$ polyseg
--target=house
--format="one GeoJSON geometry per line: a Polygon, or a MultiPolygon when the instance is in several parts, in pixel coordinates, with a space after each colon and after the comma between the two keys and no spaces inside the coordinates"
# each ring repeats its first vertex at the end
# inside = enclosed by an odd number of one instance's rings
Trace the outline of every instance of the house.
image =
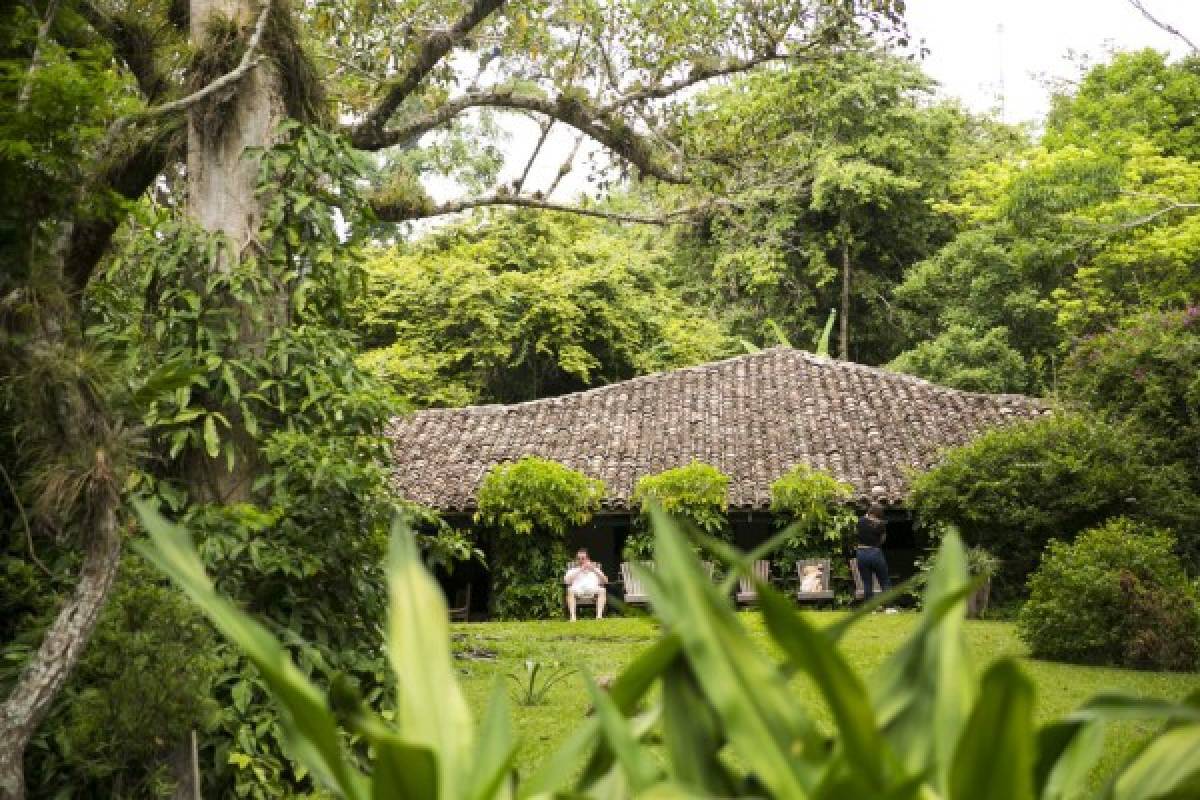
{"type": "Polygon", "coordinates": [[[469,520],[480,481],[493,465],[531,455],[552,459],[605,482],[607,492],[602,510],[589,528],[574,535],[570,546],[587,545],[613,575],[624,542],[638,511],[631,501],[638,478],[700,460],[731,476],[728,503],[738,546],[751,546],[775,530],[769,509],[771,483],[799,463],[822,469],[854,487],[857,505],[878,501],[889,509],[889,558],[897,572],[904,574],[920,549],[906,504],[911,474],[930,468],[944,449],[961,445],[985,430],[1048,412],[1044,403],[1025,396],[977,394],[939,386],[911,376],[780,347],[707,364],[644,376],[579,393],[516,404],[426,410],[392,420],[387,430],[392,449],[391,482],[396,493],[439,510],[447,519],[469,520]]]}

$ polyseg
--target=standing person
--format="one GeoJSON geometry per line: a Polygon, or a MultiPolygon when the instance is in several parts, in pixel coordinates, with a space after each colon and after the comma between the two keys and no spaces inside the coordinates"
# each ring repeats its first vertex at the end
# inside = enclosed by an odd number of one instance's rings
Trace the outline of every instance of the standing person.
{"type": "Polygon", "coordinates": [[[576,620],[577,599],[595,600],[597,620],[602,618],[606,601],[606,590],[604,586],[609,581],[598,563],[592,562],[586,549],[581,548],[577,553],[575,565],[567,570],[563,580],[566,585],[567,605],[571,622],[576,620]]]}
{"type": "Polygon", "coordinates": [[[864,601],[870,601],[874,593],[874,584],[873,577],[877,577],[882,591],[891,588],[888,566],[882,550],[886,537],[886,522],[882,505],[873,502],[865,513],[859,520],[856,531],[857,535],[856,558],[864,589],[864,601]]]}

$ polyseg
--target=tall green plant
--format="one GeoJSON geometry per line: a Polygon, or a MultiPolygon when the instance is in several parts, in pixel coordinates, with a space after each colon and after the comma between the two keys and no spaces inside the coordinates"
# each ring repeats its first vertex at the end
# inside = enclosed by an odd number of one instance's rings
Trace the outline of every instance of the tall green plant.
{"type": "MultiPolygon", "coordinates": [[[[978,677],[970,667],[962,625],[968,582],[964,549],[955,534],[947,537],[931,574],[920,623],[872,679],[857,674],[837,643],[872,608],[868,607],[819,630],[770,585],[757,585],[772,650],[763,648],[710,580],[675,523],[663,513],[655,516],[657,571],[645,577],[665,633],[616,678],[607,693],[586,679],[596,710],[554,754],[525,777],[512,768],[516,748],[503,687],[498,685],[476,728],[451,662],[445,602],[436,583],[422,567],[413,538],[397,527],[388,564],[390,593],[387,651],[397,679],[397,719],[390,724],[342,692],[334,706],[291,662],[279,643],[262,627],[215,592],[184,532],[144,506],[140,512],[152,542],[138,545],[142,553],[177,582],[257,665],[282,709],[292,753],[338,794],[351,800],[473,798],[766,796],[784,798],[877,798],[1049,800],[1078,795],[1081,782],[1096,768],[1103,724],[1110,719],[1163,720],[1166,726],[1117,765],[1097,797],[1130,800],[1186,796],[1200,776],[1200,692],[1180,704],[1111,695],[1094,698],[1065,719],[1035,726],[1033,685],[1013,659],[1001,659],[978,677]],[[796,700],[788,678],[804,672],[819,690],[833,722],[828,735],[796,700]],[[339,738],[342,730],[356,733],[373,747],[366,772],[353,764],[339,738]],[[645,744],[651,734],[663,743],[661,757],[652,757],[645,744]]],[[[750,562],[721,544],[713,552],[736,570],[750,575],[750,562]]]]}
{"type": "Polygon", "coordinates": [[[491,535],[492,614],[502,619],[552,617],[562,613],[561,577],[568,558],[565,547],[565,535],[569,530],[586,524],[598,508],[604,493],[603,483],[554,461],[533,457],[524,457],[515,463],[497,465],[485,477],[477,494],[478,510],[474,519],[489,528],[491,535]]]}

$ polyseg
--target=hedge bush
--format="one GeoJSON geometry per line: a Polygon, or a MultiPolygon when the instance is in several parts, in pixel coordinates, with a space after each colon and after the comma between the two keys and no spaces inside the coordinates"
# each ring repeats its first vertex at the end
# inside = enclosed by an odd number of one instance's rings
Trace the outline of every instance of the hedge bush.
{"type": "Polygon", "coordinates": [[[950,524],[958,528],[968,543],[986,548],[1003,559],[992,590],[1002,601],[1021,594],[1047,543],[1053,539],[1071,542],[1078,533],[1120,515],[1179,532],[1179,552],[1191,566],[1200,565],[1200,541],[1193,522],[1200,514],[1200,498],[1191,491],[1186,474],[1176,466],[1155,465],[1143,454],[1144,442],[1126,430],[1088,415],[1056,414],[1033,421],[991,431],[966,446],[949,451],[940,466],[914,479],[912,501],[922,525],[932,528],[950,524]]]}
{"type": "Polygon", "coordinates": [[[569,557],[565,544],[565,535],[572,528],[586,525],[599,507],[605,491],[603,483],[554,461],[535,457],[525,457],[514,463],[497,465],[485,476],[478,494],[478,510],[474,519],[489,528],[492,535],[491,572],[492,580],[491,609],[494,619],[551,618],[561,615],[563,606],[561,576],[569,557]]]}
{"type": "Polygon", "coordinates": [[[1200,666],[1200,614],[1195,593],[1178,558],[1173,554],[1174,540],[1170,533],[1142,525],[1127,519],[1115,519],[1081,534],[1074,543],[1051,542],[1040,567],[1030,580],[1030,598],[1018,616],[1018,631],[1035,656],[1076,663],[1116,665],[1143,668],[1188,671],[1200,666]]]}

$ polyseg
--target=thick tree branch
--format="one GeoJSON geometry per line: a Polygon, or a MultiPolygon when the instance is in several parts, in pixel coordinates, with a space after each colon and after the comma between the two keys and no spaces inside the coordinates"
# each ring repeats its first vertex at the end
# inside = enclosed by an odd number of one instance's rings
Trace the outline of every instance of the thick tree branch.
{"type": "Polygon", "coordinates": [[[113,129],[119,129],[133,122],[171,114],[185,110],[215,93],[240,80],[263,60],[257,53],[261,42],[271,10],[271,2],[265,2],[260,13],[254,30],[240,61],[234,69],[187,96],[139,111],[117,120],[106,135],[106,140],[113,136],[113,129]]]}
{"type": "MultiPolygon", "coordinates": [[[[30,658],[8,696],[0,707],[0,798],[24,798],[23,756],[27,745],[78,661],[92,633],[118,570],[122,541],[117,519],[119,497],[115,488],[100,492],[95,502],[95,511],[78,581],[72,596],[64,605],[46,632],[39,648],[30,658]]],[[[102,463],[106,454],[98,451],[97,460],[102,463]]]]}
{"type": "Polygon", "coordinates": [[[434,111],[411,120],[403,126],[385,131],[365,149],[373,150],[411,142],[425,133],[442,126],[464,111],[472,108],[487,107],[536,113],[557,120],[582,132],[630,162],[644,173],[670,183],[682,183],[685,179],[679,165],[666,163],[646,137],[635,132],[619,116],[605,117],[577,96],[560,95],[556,100],[516,92],[510,88],[463,95],[448,101],[434,111]]]}
{"type": "Polygon", "coordinates": [[[610,114],[630,104],[669,97],[687,88],[712,79],[746,72],[760,65],[776,61],[794,60],[796,56],[772,52],[746,59],[734,59],[709,68],[695,67],[686,76],[674,81],[658,85],[640,88],[626,93],[597,109],[600,114],[610,114]]]}
{"type": "MultiPolygon", "coordinates": [[[[97,185],[104,186],[129,200],[136,200],[146,192],[166,167],[173,151],[172,142],[172,130],[146,144],[130,149],[126,158],[110,164],[97,181],[97,185]]],[[[123,221],[122,217],[114,215],[100,215],[77,221],[72,230],[64,262],[64,272],[76,297],[80,296],[90,280],[96,266],[107,252],[113,235],[123,221]]]]}
{"type": "Polygon", "coordinates": [[[440,30],[430,33],[418,47],[407,70],[390,83],[382,100],[351,133],[351,142],[360,149],[377,150],[387,145],[376,144],[389,120],[402,103],[419,85],[426,75],[456,46],[463,41],[472,30],[497,9],[504,5],[505,0],[472,0],[471,6],[460,20],[447,30],[440,30]]]}
{"type": "Polygon", "coordinates": [[[1161,217],[1180,211],[1194,212],[1200,209],[1200,203],[1176,202],[1148,214],[1120,223],[1112,228],[1112,232],[1125,231],[1146,225],[1161,217]]]}
{"type": "Polygon", "coordinates": [[[560,165],[552,182],[549,187],[545,190],[544,194],[547,198],[554,193],[565,176],[571,172],[574,166],[574,161],[576,157],[584,139],[583,134],[578,134],[575,139],[572,149],[560,165]]]}
{"type": "Polygon", "coordinates": [[[116,55],[126,65],[149,104],[156,102],[171,88],[169,80],[158,67],[153,49],[142,46],[143,38],[131,35],[130,24],[124,20],[112,17],[99,9],[93,2],[79,3],[78,10],[94,31],[110,43],[116,55]]]}
{"type": "Polygon", "coordinates": [[[539,137],[532,152],[531,153],[520,176],[514,184],[514,192],[518,194],[521,192],[536,161],[541,152],[554,124],[554,119],[547,119],[541,124],[539,137]]]}
{"type": "Polygon", "coordinates": [[[373,208],[378,219],[389,222],[404,222],[452,214],[483,207],[499,206],[529,208],[553,212],[566,213],[622,222],[661,226],[682,223],[712,208],[712,204],[681,209],[657,215],[646,215],[627,213],[554,202],[539,197],[519,196],[508,193],[498,193],[493,195],[448,202],[433,206],[413,206],[383,203],[373,203],[373,208]]]}
{"type": "Polygon", "coordinates": [[[1178,38],[1188,45],[1193,53],[1200,54],[1200,48],[1184,34],[1179,30],[1168,23],[1164,22],[1153,16],[1140,0],[1129,0],[1130,4],[1136,9],[1150,22],[1165,32],[1178,38]]]}

